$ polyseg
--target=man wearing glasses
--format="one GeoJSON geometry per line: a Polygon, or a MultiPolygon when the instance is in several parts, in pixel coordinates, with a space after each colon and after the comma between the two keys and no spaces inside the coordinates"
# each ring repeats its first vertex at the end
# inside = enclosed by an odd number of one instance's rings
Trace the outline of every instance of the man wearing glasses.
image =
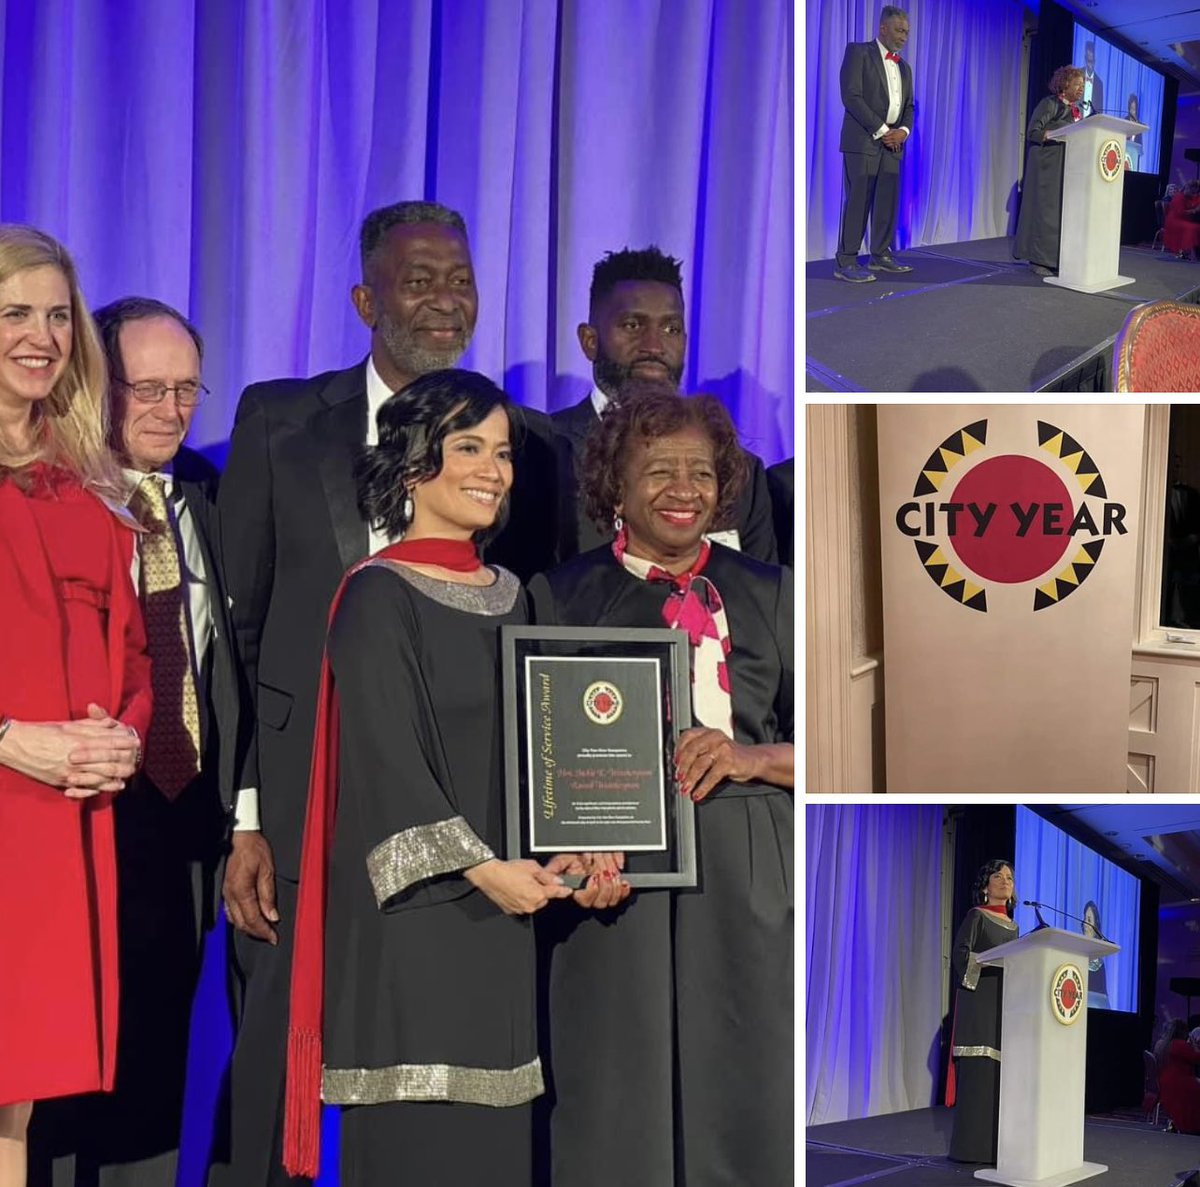
{"type": "Polygon", "coordinates": [[[218,901],[217,878],[229,815],[237,709],[227,603],[217,565],[216,513],[217,471],[202,456],[182,445],[205,389],[201,381],[202,339],[183,314],[156,300],[128,297],[95,313],[109,365],[112,414],[110,441],[129,481],[129,510],[145,530],[138,535],[131,573],[141,601],[151,659],[154,708],[142,769],[115,800],[121,985],[115,1092],[48,1103],[31,1134],[31,1183],[53,1167],[54,1183],[107,1187],[174,1187],[180,1139],[189,1021],[207,931],[212,927],[218,901]]]}

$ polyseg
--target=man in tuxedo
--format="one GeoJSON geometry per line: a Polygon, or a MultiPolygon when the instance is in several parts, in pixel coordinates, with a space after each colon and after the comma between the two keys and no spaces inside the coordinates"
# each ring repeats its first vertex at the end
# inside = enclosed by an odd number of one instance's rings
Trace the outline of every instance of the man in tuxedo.
{"type": "MultiPolygon", "coordinates": [[[[402,202],[368,214],[360,233],[362,280],[350,292],[357,314],[370,332],[369,357],[347,368],[306,379],[284,379],[251,385],[240,398],[221,495],[224,558],[244,685],[256,711],[240,777],[236,819],[224,883],[225,908],[234,927],[233,957],[238,999],[237,1036],[230,1078],[229,1140],[218,1134],[209,1181],[212,1187],[259,1187],[287,1181],[280,1160],[292,936],[320,666],[330,602],[345,569],[390,542],[366,523],[358,510],[354,466],[365,445],[376,443],[376,411],[387,398],[423,374],[454,366],[469,346],[477,319],[478,299],[465,223],[459,214],[433,202],[402,202]]],[[[553,439],[547,416],[526,414],[530,429],[518,449],[509,523],[486,554],[524,578],[554,562],[556,496],[539,485],[554,478],[553,439]]]]}
{"type": "Polygon", "coordinates": [[[882,8],[877,40],[847,45],[840,73],[841,100],[845,109],[840,141],[844,170],[844,196],[834,277],[851,283],[874,282],[876,272],[896,274],[913,270],[892,256],[899,201],[900,163],[913,121],[913,88],[911,67],[899,56],[909,37],[909,18],[902,9],[889,5],[882,8]],[[858,264],[858,254],[870,219],[870,261],[865,269],[858,264]]]}
{"type": "Polygon", "coordinates": [[[1095,61],[1096,57],[1094,41],[1089,40],[1085,44],[1084,90],[1081,105],[1084,118],[1104,113],[1104,94],[1103,81],[1095,72],[1095,61]]]}
{"type": "Polygon", "coordinates": [[[126,297],[96,312],[111,377],[111,444],[122,464],[130,493],[129,509],[141,524],[132,567],[147,629],[155,704],[142,769],[114,800],[118,877],[120,1005],[115,1092],[44,1103],[36,1110],[31,1137],[30,1184],[63,1187],[174,1187],[181,1130],[190,1016],[206,935],[212,929],[218,900],[215,887],[226,836],[234,770],[233,743],[238,723],[236,682],[227,604],[220,576],[216,518],[217,472],[202,456],[181,445],[205,390],[201,382],[202,340],[180,312],[156,300],[126,297]]]}
{"type": "MultiPolygon", "coordinates": [[[[620,401],[622,389],[632,380],[665,381],[677,388],[683,375],[686,335],[680,261],[653,247],[609,253],[595,265],[590,292],[588,320],[578,326],[577,335],[585,357],[592,363],[593,389],[581,402],[552,414],[559,450],[559,489],[561,493],[559,559],[564,560],[611,540],[612,532],[600,529],[588,516],[578,481],[586,440],[610,401],[620,401]]],[[[712,537],[759,559],[774,563],[776,556],[769,495],[761,459],[748,452],[751,465],[749,480],[736,509],[736,522],[712,537]]]]}

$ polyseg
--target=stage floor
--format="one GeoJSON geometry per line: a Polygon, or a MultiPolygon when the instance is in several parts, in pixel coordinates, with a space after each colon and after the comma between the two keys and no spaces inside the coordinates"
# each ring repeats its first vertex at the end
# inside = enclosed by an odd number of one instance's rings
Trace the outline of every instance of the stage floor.
{"type": "MultiPolygon", "coordinates": [[[[951,1130],[951,1109],[931,1108],[806,1128],[805,1187],[846,1187],[868,1182],[879,1187],[962,1187],[983,1182],[974,1178],[975,1166],[953,1163],[946,1158],[951,1130]]],[[[1085,1181],[1098,1187],[1174,1187],[1188,1172],[1200,1166],[1200,1138],[1165,1132],[1140,1122],[1090,1116],[1085,1122],[1084,1159],[1109,1166],[1108,1172],[1085,1181]]]]}
{"type": "Polygon", "coordinates": [[[1018,392],[1043,390],[1067,382],[1069,390],[1079,390],[1072,377],[1086,377],[1091,390],[1111,390],[1109,361],[1115,336],[1133,305],[1164,298],[1186,299],[1200,292],[1200,264],[1146,248],[1122,248],[1119,274],[1134,277],[1134,284],[1090,296],[1048,285],[1025,264],[1013,261],[1008,237],[932,246],[896,254],[916,270],[896,277],[881,275],[875,283],[855,285],[833,279],[833,260],[814,261],[806,265],[806,390],[810,392],[1018,392]]]}

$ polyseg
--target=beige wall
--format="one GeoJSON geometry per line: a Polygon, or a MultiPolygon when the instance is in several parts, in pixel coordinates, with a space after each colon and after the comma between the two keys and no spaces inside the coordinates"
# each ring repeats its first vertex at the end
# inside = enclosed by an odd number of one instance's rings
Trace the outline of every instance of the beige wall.
{"type": "MultiPolygon", "coordinates": [[[[1138,406],[1007,405],[879,407],[880,494],[886,655],[887,787],[891,792],[1117,792],[1126,790],[1131,652],[1144,410],[1138,406]],[[940,590],[915,553],[914,542],[895,527],[896,508],[913,498],[914,484],[931,452],[958,428],[983,418],[988,419],[988,446],[956,464],[935,502],[983,460],[1007,452],[1049,458],[1037,448],[1036,423],[1040,418],[1067,430],[1097,462],[1111,501],[1125,504],[1127,535],[1111,535],[1087,579],[1059,604],[1034,612],[1034,590],[1046,577],[1018,584],[987,582],[987,613],[968,609],[940,590]]],[[[1074,475],[1060,461],[1049,459],[1078,506],[1083,500],[1074,475]]]]}
{"type": "Polygon", "coordinates": [[[807,790],[826,792],[871,792],[884,790],[882,631],[876,406],[866,405],[809,405],[806,409],[806,534],[807,790]]]}

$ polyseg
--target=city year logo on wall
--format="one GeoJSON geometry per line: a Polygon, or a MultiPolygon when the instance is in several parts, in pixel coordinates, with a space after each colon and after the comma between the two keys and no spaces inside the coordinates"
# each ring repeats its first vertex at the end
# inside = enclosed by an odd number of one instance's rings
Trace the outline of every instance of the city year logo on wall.
{"type": "Polygon", "coordinates": [[[1055,1018],[1064,1025],[1070,1025],[1078,1019],[1085,1004],[1085,995],[1082,974],[1079,968],[1072,964],[1063,964],[1053,975],[1051,981],[1051,1008],[1055,1018]]]}
{"type": "Polygon", "coordinates": [[[935,584],[953,600],[970,609],[987,613],[989,592],[998,587],[1035,583],[1031,599],[1034,612],[1058,605],[1079,588],[1096,567],[1109,536],[1127,534],[1125,505],[1110,500],[1102,475],[1089,453],[1073,436],[1049,422],[1036,421],[1036,447],[1031,440],[1029,454],[987,454],[988,420],[968,424],[942,441],[925,462],[914,484],[912,500],[900,504],[894,517],[897,530],[913,540],[917,557],[935,584]]]}

